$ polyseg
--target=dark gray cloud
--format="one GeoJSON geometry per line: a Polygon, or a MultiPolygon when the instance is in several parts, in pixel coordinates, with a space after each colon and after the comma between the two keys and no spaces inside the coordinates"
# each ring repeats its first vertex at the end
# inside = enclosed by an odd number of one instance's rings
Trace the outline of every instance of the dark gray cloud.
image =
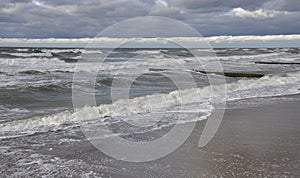
{"type": "Polygon", "coordinates": [[[298,34],[300,27],[300,3],[296,0],[109,0],[8,0],[2,0],[0,3],[0,27],[1,25],[0,37],[49,38],[63,38],[92,37],[105,28],[113,24],[129,18],[151,15],[168,17],[176,19],[188,24],[195,28],[205,36],[220,35],[247,35],[298,34]]]}

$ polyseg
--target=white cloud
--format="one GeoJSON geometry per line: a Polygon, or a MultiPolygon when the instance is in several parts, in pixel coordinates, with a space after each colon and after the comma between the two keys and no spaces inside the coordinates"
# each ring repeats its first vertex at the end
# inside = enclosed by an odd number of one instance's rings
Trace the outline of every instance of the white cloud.
{"type": "Polygon", "coordinates": [[[164,0],[154,0],[155,4],[151,9],[149,12],[149,15],[152,16],[161,16],[173,18],[178,19],[182,19],[183,10],[177,7],[172,6],[172,3],[170,6],[169,3],[164,0]]]}
{"type": "Polygon", "coordinates": [[[168,3],[166,1],[162,0],[156,0],[155,3],[155,4],[159,6],[163,6],[168,7],[168,3]]]}
{"type": "Polygon", "coordinates": [[[242,18],[247,18],[264,19],[273,18],[281,15],[285,15],[289,12],[283,11],[279,11],[263,9],[260,9],[253,11],[246,10],[242,8],[234,8],[229,12],[229,16],[230,15],[242,18]]]}

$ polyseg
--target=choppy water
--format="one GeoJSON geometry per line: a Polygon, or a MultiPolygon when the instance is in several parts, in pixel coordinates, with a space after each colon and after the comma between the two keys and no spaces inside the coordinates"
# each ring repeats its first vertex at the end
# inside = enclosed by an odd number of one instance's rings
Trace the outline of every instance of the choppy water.
{"type": "MultiPolygon", "coordinates": [[[[214,108],[209,101],[210,90],[207,75],[198,71],[204,70],[191,53],[182,49],[119,49],[112,52],[101,65],[96,65],[86,58],[92,59],[106,55],[108,49],[44,49],[22,48],[0,48],[0,136],[1,142],[0,151],[4,161],[13,158],[17,160],[11,168],[8,164],[4,164],[0,167],[1,171],[8,169],[4,174],[11,175],[55,175],[55,171],[59,170],[58,165],[68,170],[79,165],[89,167],[88,163],[77,160],[66,160],[62,158],[52,157],[36,151],[50,148],[59,145],[71,145],[75,143],[86,141],[78,128],[87,122],[85,115],[99,114],[104,119],[110,118],[113,124],[118,123],[116,132],[120,134],[127,134],[136,133],[141,134],[166,127],[178,122],[177,117],[178,113],[170,112],[165,120],[151,127],[142,129],[130,128],[120,121],[123,120],[146,119],[155,116],[155,112],[149,114],[149,110],[159,111],[163,108],[170,108],[175,111],[179,103],[183,104],[192,110],[201,110],[199,120],[206,119],[214,108]],[[74,73],[87,74],[97,72],[97,78],[94,88],[98,107],[87,107],[73,111],[72,98],[72,83],[74,73]],[[111,91],[112,83],[131,83],[131,77],[137,74],[138,69],[144,70],[144,74],[134,79],[129,94],[131,105],[125,107],[120,99],[119,103],[111,104],[111,91]],[[175,76],[183,86],[188,86],[181,77],[183,72],[188,72],[193,76],[198,88],[185,88],[184,92],[177,92],[177,86],[164,74],[175,76]],[[174,67],[175,62],[186,67],[174,67]],[[149,105],[149,101],[161,104],[149,105]],[[181,98],[185,98],[185,102],[181,103],[181,98]]],[[[300,93],[300,49],[292,48],[283,49],[215,49],[216,56],[209,56],[203,55],[198,57],[204,66],[219,59],[221,63],[225,73],[241,73],[264,74],[262,78],[225,77],[227,84],[227,101],[240,103],[236,107],[249,106],[247,99],[256,98],[264,98],[251,105],[262,105],[269,102],[271,98],[278,96],[288,96],[300,93]],[[273,64],[260,64],[256,62],[277,62],[273,64]]],[[[85,86],[91,85],[88,81],[82,80],[80,85],[85,86]]],[[[212,69],[208,75],[219,77],[212,69]]],[[[86,175],[90,172],[81,172],[76,167],[78,174],[86,175]]],[[[204,49],[194,49],[194,51],[203,52],[210,50],[204,49]]],[[[186,120],[180,120],[180,122],[189,122],[188,116],[186,120]]]]}

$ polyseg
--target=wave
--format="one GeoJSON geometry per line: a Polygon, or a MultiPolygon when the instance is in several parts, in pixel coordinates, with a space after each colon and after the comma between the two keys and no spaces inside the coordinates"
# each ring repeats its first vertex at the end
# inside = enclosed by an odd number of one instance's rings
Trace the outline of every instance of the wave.
{"type": "MultiPolygon", "coordinates": [[[[0,64],[8,66],[12,66],[23,65],[24,68],[24,64],[27,65],[26,64],[30,65],[29,64],[33,65],[38,64],[44,66],[55,65],[63,62],[57,58],[50,58],[52,59],[46,58],[39,58],[34,57],[30,58],[21,58],[9,59],[3,58],[0,60],[0,64]]],[[[25,67],[29,67],[30,66],[25,66],[25,67]]]]}
{"type": "Polygon", "coordinates": [[[30,113],[30,111],[24,108],[18,107],[17,107],[10,105],[4,104],[6,105],[0,104],[0,123],[7,122],[8,120],[21,118],[25,116],[29,113],[30,113]]]}
{"type": "MultiPolygon", "coordinates": [[[[221,86],[215,85],[217,86],[209,86],[201,88],[196,88],[180,91],[174,91],[167,94],[156,94],[133,98],[129,100],[129,104],[124,100],[120,100],[112,104],[107,104],[94,107],[86,107],[72,111],[67,111],[42,117],[36,117],[28,119],[2,123],[0,125],[0,132],[4,137],[13,133],[18,134],[31,133],[59,129],[63,129],[66,124],[70,127],[77,126],[94,120],[103,119],[107,119],[107,117],[122,117],[129,118],[137,115],[142,116],[154,112],[161,112],[167,108],[171,109],[171,111],[179,105],[191,105],[194,103],[201,103],[200,111],[204,113],[204,116],[209,116],[213,108],[210,103],[211,87],[218,89],[221,86]],[[156,104],[149,105],[149,103],[154,103],[156,104]]],[[[234,83],[227,84],[227,101],[232,101],[250,98],[265,97],[279,96],[296,94],[300,94],[300,72],[293,72],[282,75],[266,76],[259,79],[242,79],[234,83]]],[[[222,100],[221,93],[214,94],[215,100],[222,100]]],[[[181,121],[185,123],[189,121],[181,121]]]]}
{"type": "Polygon", "coordinates": [[[66,70],[71,70],[75,67],[70,65],[65,65],[65,63],[59,59],[57,58],[50,58],[52,59],[46,58],[16,58],[12,59],[6,58],[2,58],[0,61],[0,71],[6,73],[10,75],[14,75],[24,71],[39,71],[44,73],[48,71],[52,71],[59,70],[63,71],[66,70]]]}
{"type": "Polygon", "coordinates": [[[9,48],[5,50],[1,50],[0,57],[5,58],[5,57],[10,58],[23,58],[42,57],[46,58],[44,57],[50,58],[55,57],[64,59],[65,58],[78,58],[82,55],[80,54],[101,54],[102,52],[102,50],[98,49],[100,50],[78,49],[35,49],[29,48],[19,49],[9,48]]]}
{"type": "Polygon", "coordinates": [[[44,84],[36,86],[28,86],[24,87],[28,90],[32,90],[45,91],[70,91],[72,87],[72,83],[71,82],[68,82],[64,83],[50,84],[46,85],[44,84]]]}
{"type": "Polygon", "coordinates": [[[41,71],[35,70],[27,70],[25,71],[20,71],[19,74],[35,75],[42,75],[46,73],[41,71]]]}
{"type": "MultiPolygon", "coordinates": [[[[73,73],[73,72],[66,70],[43,70],[45,71],[39,70],[27,70],[18,72],[19,74],[34,75],[43,75],[49,73],[73,73]]],[[[1,75],[1,71],[0,73],[1,75]]],[[[4,72],[3,74],[5,74],[4,72]]]]}
{"type": "Polygon", "coordinates": [[[36,57],[52,57],[51,53],[41,53],[43,52],[39,53],[19,53],[21,52],[16,53],[12,53],[2,52],[2,54],[7,55],[11,57],[19,57],[23,58],[36,57]]]}
{"type": "MultiPolygon", "coordinates": [[[[104,49],[30,49],[32,48],[24,49],[19,49],[9,48],[1,51],[1,55],[5,56],[6,55],[12,57],[12,56],[19,57],[59,57],[57,58],[64,57],[64,58],[77,57],[86,54],[102,54],[108,51],[104,49]]],[[[284,54],[286,55],[289,54],[295,55],[300,54],[300,50],[296,48],[238,48],[234,49],[233,47],[228,49],[198,49],[198,51],[207,51],[216,53],[216,55],[221,57],[224,56],[253,56],[257,55],[268,56],[284,54]]],[[[191,57],[191,53],[187,50],[183,49],[182,50],[178,49],[140,49],[136,48],[128,49],[117,48],[111,52],[111,53],[116,55],[120,53],[124,54],[128,53],[129,54],[145,55],[154,56],[161,54],[169,55],[170,56],[191,57]]]]}

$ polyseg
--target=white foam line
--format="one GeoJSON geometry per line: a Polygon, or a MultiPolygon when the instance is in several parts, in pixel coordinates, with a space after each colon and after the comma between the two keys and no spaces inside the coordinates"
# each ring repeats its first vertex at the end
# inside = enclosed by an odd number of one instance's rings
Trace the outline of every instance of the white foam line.
{"type": "MultiPolygon", "coordinates": [[[[206,41],[242,41],[261,40],[265,41],[270,40],[300,40],[300,35],[298,34],[293,34],[289,35],[276,35],[254,36],[222,36],[200,37],[183,37],[161,38],[132,38],[140,42],[157,42],[166,41],[163,39],[170,39],[186,41],[192,41],[196,40],[201,41],[205,40],[206,41]]],[[[94,42],[122,42],[127,40],[130,38],[117,38],[101,37],[99,38],[76,38],[72,39],[58,38],[33,39],[21,38],[0,38],[1,43],[12,43],[10,42],[19,43],[76,43],[81,42],[85,43],[94,42]]]]}

